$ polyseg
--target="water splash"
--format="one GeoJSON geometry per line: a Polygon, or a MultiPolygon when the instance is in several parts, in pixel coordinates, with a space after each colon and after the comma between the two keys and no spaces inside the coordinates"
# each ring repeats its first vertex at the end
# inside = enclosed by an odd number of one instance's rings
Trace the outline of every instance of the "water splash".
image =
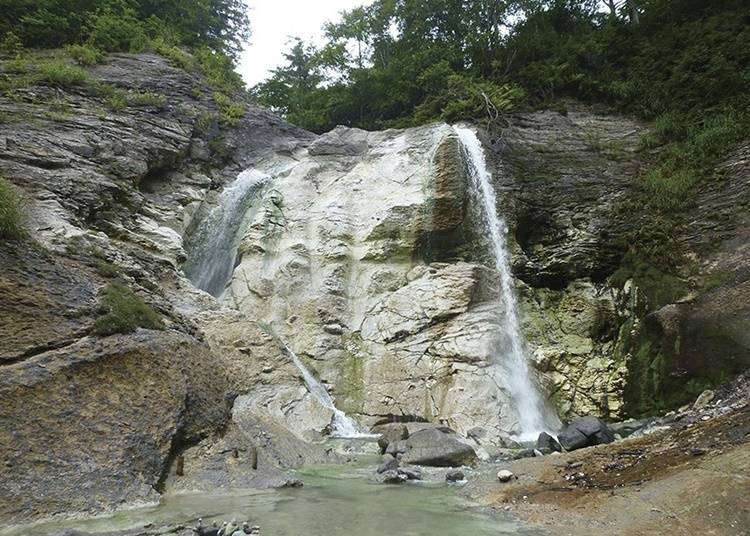
{"type": "Polygon", "coordinates": [[[251,202],[269,179],[269,176],[256,170],[250,169],[240,173],[235,181],[221,192],[217,199],[217,204],[200,222],[187,243],[188,260],[183,267],[186,276],[199,288],[217,297],[222,293],[233,271],[237,249],[241,240],[240,229],[251,202]]]}
{"type": "Polygon", "coordinates": [[[485,156],[481,143],[474,132],[468,128],[455,126],[454,128],[463,148],[472,185],[481,202],[481,207],[487,232],[489,236],[496,269],[500,276],[500,286],[499,299],[503,307],[503,326],[509,340],[509,349],[502,364],[509,374],[507,386],[517,411],[520,430],[520,438],[524,440],[535,439],[541,431],[556,429],[555,419],[546,408],[539,391],[532,378],[524,351],[524,342],[519,323],[516,298],[513,289],[513,279],[509,264],[509,257],[506,240],[507,226],[498,214],[496,206],[496,196],[492,183],[492,176],[487,167],[485,156]]]}

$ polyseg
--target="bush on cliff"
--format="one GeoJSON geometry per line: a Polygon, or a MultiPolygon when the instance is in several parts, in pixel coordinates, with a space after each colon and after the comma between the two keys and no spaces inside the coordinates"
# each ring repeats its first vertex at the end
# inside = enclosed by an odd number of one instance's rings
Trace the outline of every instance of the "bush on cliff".
{"type": "Polygon", "coordinates": [[[22,215],[23,200],[13,185],[5,179],[0,176],[0,239],[17,239],[23,236],[22,215]]]}
{"type": "Polygon", "coordinates": [[[117,282],[104,287],[101,297],[101,310],[104,314],[95,321],[93,329],[94,333],[104,336],[119,333],[132,333],[139,327],[158,330],[163,329],[163,322],[159,314],[146,304],[125,285],[117,282]]]}

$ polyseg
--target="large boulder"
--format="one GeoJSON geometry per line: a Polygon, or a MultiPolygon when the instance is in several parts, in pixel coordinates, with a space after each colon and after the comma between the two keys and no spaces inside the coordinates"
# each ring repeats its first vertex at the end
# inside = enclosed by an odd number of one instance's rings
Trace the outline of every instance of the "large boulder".
{"type": "Polygon", "coordinates": [[[406,448],[402,456],[402,462],[408,464],[447,467],[454,467],[473,464],[477,462],[477,454],[471,446],[459,440],[458,436],[446,433],[436,428],[431,428],[416,432],[403,442],[406,448]]]}
{"type": "Polygon", "coordinates": [[[562,447],[569,451],[596,445],[610,443],[614,441],[614,435],[604,422],[597,418],[592,416],[581,417],[576,419],[563,429],[558,436],[558,440],[562,447]]]}

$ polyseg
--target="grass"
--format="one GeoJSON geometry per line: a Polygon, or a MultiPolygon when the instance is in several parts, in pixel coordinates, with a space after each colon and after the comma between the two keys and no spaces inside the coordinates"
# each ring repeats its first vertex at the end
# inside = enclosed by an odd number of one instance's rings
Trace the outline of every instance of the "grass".
{"type": "Polygon", "coordinates": [[[41,84],[68,88],[66,87],[85,86],[89,81],[89,76],[87,72],[80,67],[71,64],[64,60],[57,59],[42,63],[38,66],[35,81],[41,84]]]}
{"type": "Polygon", "coordinates": [[[94,322],[93,333],[104,336],[119,333],[133,333],[138,327],[159,330],[164,328],[162,319],[159,314],[146,304],[127,287],[121,283],[111,283],[101,292],[101,310],[105,313],[94,322]]]}
{"type": "Polygon", "coordinates": [[[244,105],[234,103],[228,96],[220,92],[216,92],[214,95],[214,100],[219,108],[220,114],[220,122],[224,125],[229,126],[233,126],[237,123],[239,119],[243,117],[246,111],[244,105]]]}
{"type": "Polygon", "coordinates": [[[0,239],[8,239],[12,240],[21,238],[24,234],[22,223],[24,201],[14,186],[4,178],[0,177],[0,239]]]}
{"type": "Polygon", "coordinates": [[[90,45],[84,44],[75,44],[71,45],[67,45],[65,48],[66,53],[79,65],[86,66],[92,66],[101,62],[105,57],[105,53],[90,45]]]}
{"type": "Polygon", "coordinates": [[[150,92],[129,92],[127,95],[127,101],[129,105],[139,107],[151,107],[162,108],[166,103],[166,98],[164,95],[160,95],[150,92]]]}
{"type": "Polygon", "coordinates": [[[697,187],[713,177],[715,168],[721,159],[735,143],[739,141],[750,124],[750,114],[729,107],[695,116],[673,112],[667,112],[656,119],[650,133],[641,139],[641,149],[660,148],[652,169],[644,175],[642,184],[646,201],[656,209],[666,213],[678,214],[688,209],[697,187]]]}

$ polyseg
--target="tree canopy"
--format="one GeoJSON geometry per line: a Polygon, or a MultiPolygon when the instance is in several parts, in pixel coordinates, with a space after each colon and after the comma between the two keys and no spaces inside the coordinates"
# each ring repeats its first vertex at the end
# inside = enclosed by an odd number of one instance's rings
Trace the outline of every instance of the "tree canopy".
{"type": "Polygon", "coordinates": [[[0,0],[0,38],[8,39],[10,33],[25,47],[54,48],[69,44],[87,43],[108,51],[142,50],[152,39],[174,45],[183,45],[196,48],[205,47],[235,60],[249,33],[247,9],[242,0],[0,0]]]}
{"type": "Polygon", "coordinates": [[[671,111],[747,104],[748,66],[750,62],[750,4],[743,0],[707,2],[700,0],[439,0],[376,0],[373,4],[348,11],[325,28],[326,44],[317,48],[296,40],[287,56],[287,64],[275,71],[270,79],[253,89],[259,100],[286,115],[292,121],[319,132],[340,124],[369,128],[412,125],[435,119],[450,120],[487,113],[487,99],[500,110],[517,105],[537,105],[565,96],[605,103],[651,119],[671,111]]]}

